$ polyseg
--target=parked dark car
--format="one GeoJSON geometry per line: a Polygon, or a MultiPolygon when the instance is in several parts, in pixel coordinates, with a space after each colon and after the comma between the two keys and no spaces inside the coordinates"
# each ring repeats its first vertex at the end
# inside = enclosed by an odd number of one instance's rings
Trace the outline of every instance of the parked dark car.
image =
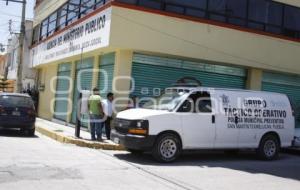
{"type": "Polygon", "coordinates": [[[22,133],[27,135],[30,136],[34,136],[35,130],[36,111],[35,110],[34,104],[30,96],[26,94],[10,93],[0,93],[0,128],[9,129],[20,129],[22,133]]]}

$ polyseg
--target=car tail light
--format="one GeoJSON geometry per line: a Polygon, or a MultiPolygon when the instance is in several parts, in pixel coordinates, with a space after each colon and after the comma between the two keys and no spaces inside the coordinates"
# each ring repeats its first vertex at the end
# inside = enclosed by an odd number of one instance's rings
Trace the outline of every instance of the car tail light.
{"type": "Polygon", "coordinates": [[[0,113],[5,113],[6,112],[4,108],[0,106],[0,113]]]}
{"type": "Polygon", "coordinates": [[[35,117],[36,115],[35,110],[31,109],[30,108],[27,112],[28,115],[32,117],[35,117]]]}

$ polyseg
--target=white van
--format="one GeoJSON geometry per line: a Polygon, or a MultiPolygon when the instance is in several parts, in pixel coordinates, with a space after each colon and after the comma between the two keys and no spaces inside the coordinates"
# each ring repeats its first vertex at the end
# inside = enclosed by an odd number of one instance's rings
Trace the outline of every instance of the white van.
{"type": "Polygon", "coordinates": [[[198,87],[176,87],[166,89],[163,95],[154,99],[148,99],[148,102],[144,104],[142,108],[126,110],[118,113],[114,125],[115,129],[112,133],[112,139],[117,143],[124,145],[129,151],[134,152],[152,151],[152,155],[159,161],[166,162],[174,161],[181,153],[184,150],[213,149],[227,150],[231,151],[241,149],[254,149],[261,158],[267,160],[272,160],[278,157],[279,151],[281,147],[287,147],[291,146],[294,136],[295,120],[289,99],[285,94],[253,91],[210,88],[198,87]]]}

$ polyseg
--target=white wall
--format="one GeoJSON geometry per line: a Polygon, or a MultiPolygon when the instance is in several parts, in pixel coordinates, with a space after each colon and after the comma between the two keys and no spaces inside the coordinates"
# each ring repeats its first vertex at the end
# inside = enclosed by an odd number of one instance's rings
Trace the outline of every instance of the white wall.
{"type": "Polygon", "coordinates": [[[32,68],[33,66],[31,62],[30,55],[30,51],[29,47],[31,46],[32,38],[33,30],[32,32],[33,22],[31,21],[27,21],[26,24],[26,33],[24,43],[24,51],[23,68],[23,78],[26,79],[31,79],[35,80],[36,76],[37,73],[35,69],[32,68]]]}
{"type": "Polygon", "coordinates": [[[17,76],[17,70],[18,46],[19,46],[18,39],[18,35],[14,35],[11,39],[11,40],[8,41],[8,46],[7,53],[8,55],[9,53],[7,62],[8,68],[8,73],[7,78],[10,80],[16,80],[17,76]]]}
{"type": "MultiPolygon", "coordinates": [[[[27,87],[27,83],[33,84],[32,83],[32,81],[35,81],[36,77],[36,70],[32,68],[32,66],[30,62],[30,55],[29,46],[31,45],[32,37],[32,21],[26,21],[25,26],[26,33],[25,35],[23,53],[23,62],[22,75],[22,79],[24,82],[23,86],[27,87]]],[[[10,54],[8,62],[9,67],[8,68],[8,79],[13,80],[17,80],[18,58],[19,37],[18,35],[14,35],[11,40],[8,45],[9,45],[7,53],[10,54]]]]}

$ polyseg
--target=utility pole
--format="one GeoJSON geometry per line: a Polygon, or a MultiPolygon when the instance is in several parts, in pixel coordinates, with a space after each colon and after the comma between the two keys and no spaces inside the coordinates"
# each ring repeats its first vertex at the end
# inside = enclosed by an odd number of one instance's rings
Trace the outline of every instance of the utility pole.
{"type": "Polygon", "coordinates": [[[23,72],[22,74],[23,68],[23,55],[25,32],[25,23],[26,5],[26,0],[23,0],[22,7],[22,11],[21,28],[19,38],[19,52],[18,59],[19,61],[17,71],[17,92],[21,93],[22,92],[23,84],[22,86],[23,72]]]}
{"type": "Polygon", "coordinates": [[[26,6],[26,0],[4,0],[6,1],[6,5],[8,5],[8,1],[9,2],[21,3],[22,5],[22,11],[21,24],[19,38],[19,42],[18,59],[17,76],[17,92],[22,92],[22,78],[23,62],[23,54],[25,34],[25,24],[26,6]]]}
{"type": "Polygon", "coordinates": [[[9,23],[9,27],[8,27],[10,34],[13,34],[12,27],[12,20],[10,18],[9,23]]]}

